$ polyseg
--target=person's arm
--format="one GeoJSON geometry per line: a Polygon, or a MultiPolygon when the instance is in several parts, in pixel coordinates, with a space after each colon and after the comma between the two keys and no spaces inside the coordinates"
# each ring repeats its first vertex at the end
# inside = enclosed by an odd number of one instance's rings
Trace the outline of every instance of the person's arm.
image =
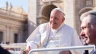
{"type": "Polygon", "coordinates": [[[41,39],[40,35],[39,26],[38,26],[27,39],[26,41],[27,43],[26,51],[30,51],[32,49],[36,49],[40,44],[40,37],[41,39]]]}
{"type": "Polygon", "coordinates": [[[33,32],[27,39],[26,41],[27,43],[26,50],[23,51],[24,54],[28,54],[28,53],[31,49],[35,49],[38,48],[39,44],[40,46],[40,37],[39,36],[40,34],[38,26],[33,32]]]}
{"type": "Polygon", "coordinates": [[[50,25],[47,23],[43,24],[42,24],[38,26],[28,38],[26,41],[27,41],[27,48],[25,49],[29,50],[39,48],[41,47],[41,36],[42,36],[46,33],[44,33],[46,30],[46,25],[50,25]]]}
{"type": "Polygon", "coordinates": [[[28,54],[31,49],[36,49],[37,47],[37,45],[31,42],[27,42],[27,45],[26,50],[22,51],[23,53],[24,54],[28,54]]]}
{"type": "Polygon", "coordinates": [[[27,42],[27,45],[26,50],[30,51],[32,49],[36,49],[37,47],[37,45],[35,43],[31,42],[27,42]]]}

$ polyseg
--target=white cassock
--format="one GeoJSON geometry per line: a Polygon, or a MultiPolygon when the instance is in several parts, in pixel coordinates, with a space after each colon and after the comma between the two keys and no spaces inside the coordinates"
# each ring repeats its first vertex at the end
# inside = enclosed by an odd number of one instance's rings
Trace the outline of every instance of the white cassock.
{"type": "MultiPolygon", "coordinates": [[[[81,46],[82,44],[79,38],[79,37],[74,29],[69,26],[65,24],[63,24],[56,30],[52,30],[54,29],[50,28],[50,23],[46,23],[39,25],[34,31],[28,38],[26,41],[29,43],[26,45],[31,47],[31,49],[40,48],[52,48],[59,47],[74,46],[81,46]]],[[[82,51],[78,50],[72,50],[72,52],[71,50],[72,54],[81,54],[82,51]]],[[[53,52],[55,51],[50,52],[52,51],[46,53],[51,54],[59,54],[60,51],[57,51],[53,52]]],[[[45,54],[45,52],[43,53],[45,54]]]]}

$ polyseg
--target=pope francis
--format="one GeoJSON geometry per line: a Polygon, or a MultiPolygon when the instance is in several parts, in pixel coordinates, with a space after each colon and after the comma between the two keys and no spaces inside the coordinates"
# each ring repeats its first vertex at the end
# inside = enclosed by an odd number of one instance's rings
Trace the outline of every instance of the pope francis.
{"type": "MultiPolygon", "coordinates": [[[[54,8],[51,12],[50,17],[50,21],[47,23],[42,24],[38,26],[28,38],[26,41],[27,41],[27,48],[26,49],[28,50],[35,49],[39,48],[37,49],[42,48],[52,48],[59,47],[74,46],[78,46],[82,45],[78,35],[77,36],[77,32],[71,27],[65,24],[64,25],[65,17],[64,18],[65,15],[62,9],[60,8],[54,8]]],[[[81,54],[81,51],[79,50],[74,50],[70,51],[55,51],[45,52],[41,52],[42,54],[46,54],[44,53],[49,54],[70,54],[70,52],[73,54],[81,54]]]]}

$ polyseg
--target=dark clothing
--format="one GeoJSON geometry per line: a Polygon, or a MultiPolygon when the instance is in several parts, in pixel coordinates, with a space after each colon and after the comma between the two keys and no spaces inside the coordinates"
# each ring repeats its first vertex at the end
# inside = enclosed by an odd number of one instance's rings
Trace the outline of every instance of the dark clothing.
{"type": "Polygon", "coordinates": [[[9,51],[8,51],[0,46],[0,54],[10,54],[9,51]]]}
{"type": "Polygon", "coordinates": [[[95,52],[92,54],[96,54],[96,50],[95,52]]]}
{"type": "Polygon", "coordinates": [[[85,50],[84,54],[89,54],[88,50],[85,50]]]}

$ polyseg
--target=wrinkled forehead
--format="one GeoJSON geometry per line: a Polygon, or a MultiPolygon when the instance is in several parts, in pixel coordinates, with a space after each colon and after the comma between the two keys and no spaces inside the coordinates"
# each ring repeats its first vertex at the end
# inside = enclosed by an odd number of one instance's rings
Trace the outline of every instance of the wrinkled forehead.
{"type": "Polygon", "coordinates": [[[81,28],[87,25],[88,24],[84,21],[82,21],[80,26],[81,28]]]}
{"type": "Polygon", "coordinates": [[[88,24],[89,22],[90,24],[90,17],[92,16],[87,16],[83,18],[81,22],[81,28],[83,26],[87,26],[88,24]]]}
{"type": "Polygon", "coordinates": [[[80,21],[85,22],[89,22],[90,21],[90,17],[92,16],[89,15],[85,17],[82,17],[84,18],[80,21]]]}

